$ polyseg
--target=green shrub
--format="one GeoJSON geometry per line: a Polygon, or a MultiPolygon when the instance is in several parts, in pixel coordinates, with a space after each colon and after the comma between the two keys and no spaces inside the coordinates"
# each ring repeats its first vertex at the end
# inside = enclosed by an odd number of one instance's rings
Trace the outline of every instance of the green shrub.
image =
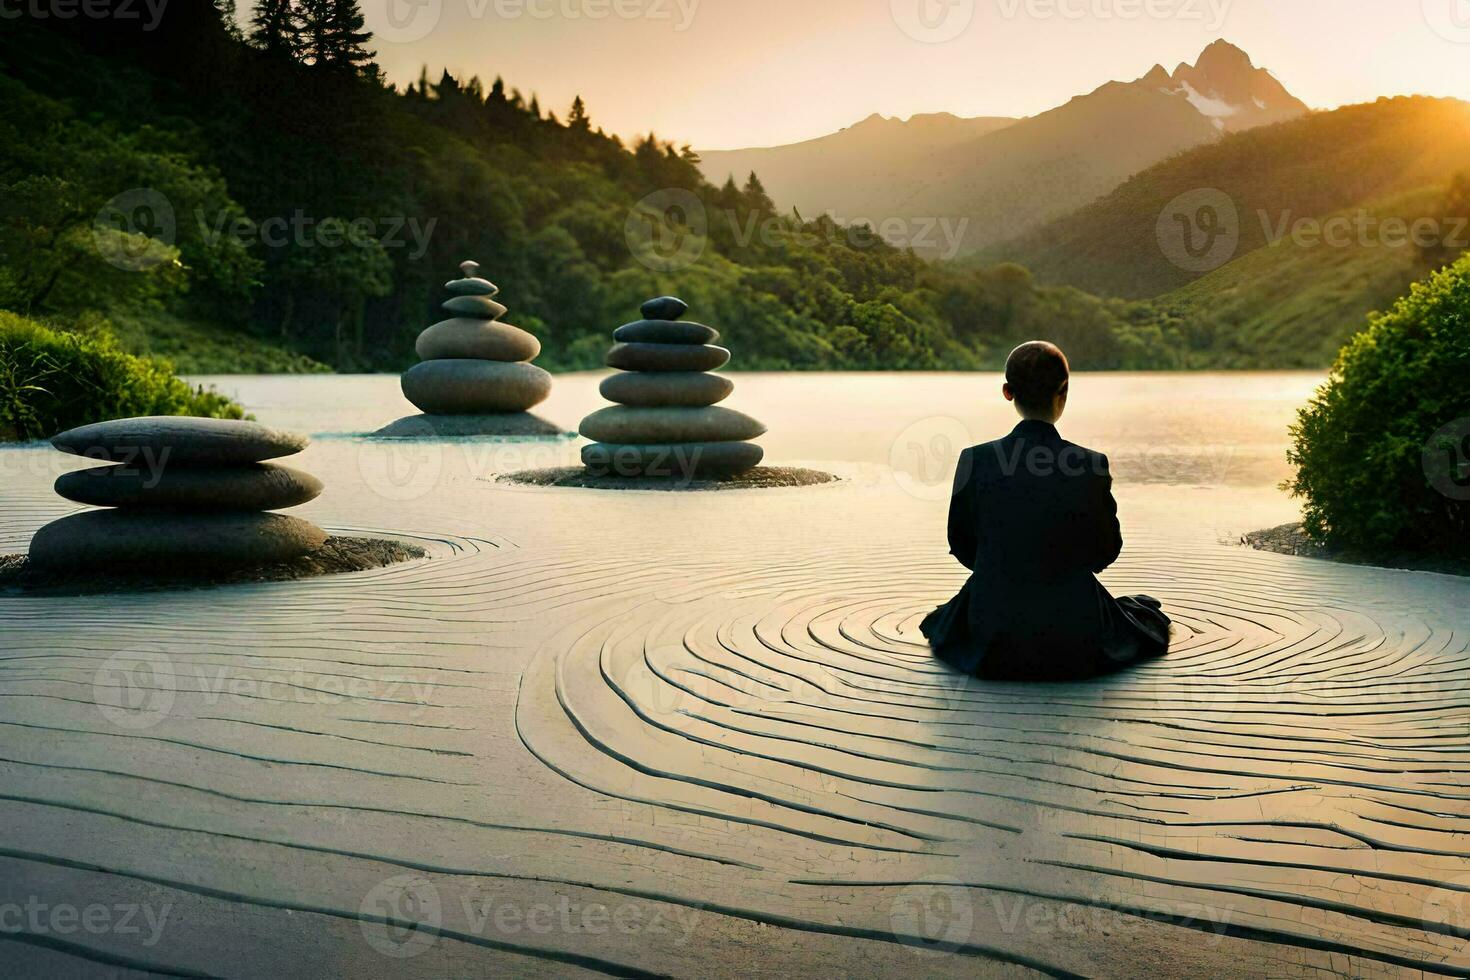
{"type": "Polygon", "coordinates": [[[237,419],[245,417],[241,407],[215,391],[195,388],[176,377],[169,362],[134,356],[121,351],[107,332],[93,332],[85,335],[54,330],[16,314],[0,311],[0,440],[38,440],[82,424],[124,417],[151,415],[189,415],[237,419]]]}
{"type": "Polygon", "coordinates": [[[1470,553],[1470,501],[1437,490],[1435,484],[1454,490],[1450,479],[1464,480],[1466,428],[1451,443],[1435,437],[1447,426],[1470,426],[1470,260],[1469,256],[1418,284],[1387,313],[1378,316],[1340,352],[1329,380],[1299,414],[1289,458],[1298,471],[1288,488],[1305,500],[1305,529],[1313,538],[1338,547],[1369,552],[1470,553]]]}

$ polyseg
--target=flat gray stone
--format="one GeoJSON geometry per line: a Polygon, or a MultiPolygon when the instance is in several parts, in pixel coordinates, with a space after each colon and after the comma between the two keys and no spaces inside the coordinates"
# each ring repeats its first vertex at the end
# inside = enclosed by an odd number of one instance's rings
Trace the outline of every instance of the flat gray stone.
{"type": "Polygon", "coordinates": [[[624,405],[644,407],[700,407],[712,405],[724,400],[733,392],[734,384],[728,377],[716,374],[693,372],[620,372],[607,377],[600,383],[600,392],[607,400],[624,405]]]}
{"type": "Polygon", "coordinates": [[[327,540],[327,534],[313,524],[292,516],[270,513],[222,513],[210,514],[124,509],[84,511],[47,524],[36,532],[31,542],[29,558],[38,568],[73,569],[94,567],[172,570],[179,567],[208,568],[263,564],[293,559],[315,550],[327,540]]]}
{"type": "Polygon", "coordinates": [[[505,306],[485,296],[468,295],[453,297],[442,304],[442,308],[451,315],[484,320],[495,320],[509,312],[505,306]]]}
{"type": "Polygon", "coordinates": [[[485,279],[476,277],[449,281],[445,285],[446,291],[456,296],[476,296],[493,297],[500,291],[497,286],[485,279]]]}
{"type": "Polygon", "coordinates": [[[643,477],[685,479],[736,474],[752,469],[762,461],[764,452],[760,446],[746,442],[713,442],[652,445],[635,445],[595,443],[581,449],[581,458],[589,474],[596,477],[612,476],[628,478],[643,477]]]}
{"type": "Polygon", "coordinates": [[[689,308],[688,304],[676,297],[668,296],[661,296],[650,300],[642,304],[640,311],[646,319],[672,321],[677,320],[685,314],[689,308]]]}
{"type": "Polygon", "coordinates": [[[306,436],[269,428],[254,422],[177,416],[154,416],[129,418],[84,425],[53,436],[50,443],[60,451],[95,459],[156,468],[160,466],[220,466],[257,462],[298,453],[310,443],[306,436]]]}
{"type": "Polygon", "coordinates": [[[166,467],[156,470],[134,464],[119,464],[64,473],[55,481],[55,493],[69,500],[102,507],[143,507],[206,511],[263,511],[294,507],[316,498],[324,487],[316,477],[298,470],[272,464],[254,463],[228,467],[166,467]]]}
{"type": "Polygon", "coordinates": [[[702,324],[686,321],[650,320],[637,321],[621,326],[614,331],[613,337],[616,342],[705,345],[715,343],[720,336],[717,330],[702,324]]]}
{"type": "Polygon", "coordinates": [[[663,407],[633,407],[620,405],[602,409],[586,417],[579,427],[580,434],[595,442],[623,444],[655,444],[740,441],[756,438],[766,432],[766,427],[756,420],[740,412],[721,407],[683,408],[663,407]]]}
{"type": "Polygon", "coordinates": [[[670,371],[695,372],[716,370],[730,361],[731,352],[719,346],[645,343],[617,343],[606,356],[606,365],[624,370],[666,372],[670,371]]]}
{"type": "Polygon", "coordinates": [[[523,329],[509,324],[493,321],[460,317],[439,322],[424,330],[416,340],[416,351],[421,360],[454,359],[473,359],[508,362],[530,361],[540,354],[541,346],[536,337],[523,329]]]}
{"type": "Polygon", "coordinates": [[[404,417],[373,433],[377,438],[408,439],[432,439],[478,437],[560,437],[573,435],[550,421],[528,412],[476,415],[420,415],[404,417]]]}
{"type": "Polygon", "coordinates": [[[420,410],[429,415],[465,415],[522,412],[545,400],[550,394],[553,379],[546,371],[532,364],[462,359],[437,359],[424,361],[405,372],[401,379],[403,394],[420,410]]]}

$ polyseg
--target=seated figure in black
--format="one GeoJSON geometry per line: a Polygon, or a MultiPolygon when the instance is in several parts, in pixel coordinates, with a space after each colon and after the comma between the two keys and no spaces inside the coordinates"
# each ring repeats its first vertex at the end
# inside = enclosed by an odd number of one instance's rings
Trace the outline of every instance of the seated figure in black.
{"type": "Polygon", "coordinates": [[[1167,653],[1170,621],[1154,598],[1143,596],[1115,599],[1094,576],[1115,562],[1123,546],[1106,456],[1065,441],[1054,426],[1066,407],[1070,371],[1065,355],[1053,343],[1033,342],[1020,346],[1009,356],[1003,393],[1023,419],[1005,438],[964,450],[958,462],[948,524],[950,551],[972,573],[958,595],[924,619],[921,628],[938,656],[964,672],[997,679],[1056,680],[1095,676],[1135,661],[1167,653]]]}

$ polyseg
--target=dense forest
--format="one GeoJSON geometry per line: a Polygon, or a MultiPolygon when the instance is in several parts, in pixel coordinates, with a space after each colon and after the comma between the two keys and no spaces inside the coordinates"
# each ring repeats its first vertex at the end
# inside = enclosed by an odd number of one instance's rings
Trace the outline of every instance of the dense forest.
{"type": "Polygon", "coordinates": [[[0,307],[71,329],[113,331],[129,349],[170,355],[185,370],[401,369],[413,361],[412,339],[437,316],[443,285],[463,258],[474,257],[502,287],[510,319],[540,335],[551,368],[596,367],[617,324],[633,319],[643,297],[673,291],[724,332],[742,368],[961,369],[996,363],[1014,341],[1043,333],[1068,343],[1082,367],[1174,367],[1149,309],[1035,285],[1022,268],[942,269],[882,242],[867,230],[775,213],[757,177],[715,188],[701,178],[690,151],[649,135],[630,147],[598,128],[580,98],[561,117],[501,80],[426,75],[402,92],[382,83],[354,2],[266,2],[243,30],[211,4],[171,3],[154,31],[127,19],[10,21],[0,39],[0,307]]]}
{"type": "MultiPolygon", "coordinates": [[[[125,350],[169,356],[182,371],[401,370],[412,363],[416,333],[439,318],[444,283],[464,258],[475,258],[502,288],[509,319],[542,338],[542,363],[554,370],[599,367],[614,327],[636,317],[640,300],[662,292],[684,296],[698,319],[718,327],[744,369],[963,369],[997,366],[1014,343],[1044,335],[1064,345],[1079,369],[1180,368],[1215,364],[1220,329],[1185,305],[1098,298],[1071,287],[1040,284],[1020,265],[930,264],[867,230],[777,213],[756,175],[717,188],[701,178],[693,152],[650,134],[628,145],[599,128],[582,98],[559,114],[502,80],[426,72],[402,91],[383,81],[354,0],[267,0],[238,26],[226,0],[177,0],[150,26],[138,18],[12,19],[0,35],[0,307],[56,329],[115,337],[125,350]]],[[[1230,366],[1278,367],[1234,355],[1230,366]]],[[[1343,323],[1342,338],[1362,324],[1343,323]]]]}

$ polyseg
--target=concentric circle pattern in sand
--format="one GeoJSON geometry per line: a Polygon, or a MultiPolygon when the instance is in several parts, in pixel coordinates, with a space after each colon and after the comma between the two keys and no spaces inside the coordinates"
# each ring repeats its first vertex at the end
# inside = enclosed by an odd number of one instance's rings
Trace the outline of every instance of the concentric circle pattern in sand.
{"type": "Polygon", "coordinates": [[[917,554],[827,555],[770,566],[759,562],[702,569],[616,617],[590,616],[556,635],[527,672],[516,713],[521,737],[541,761],[580,785],[618,799],[733,825],[724,854],[786,877],[789,901],[841,907],[843,922],[882,926],[895,896],[918,885],[931,898],[955,890],[992,921],[988,936],[976,924],[967,940],[982,949],[1013,951],[1030,963],[1079,969],[1061,950],[1083,935],[1006,933],[1005,910],[1043,903],[1069,908],[1074,932],[1084,934],[1126,917],[1142,932],[1194,930],[1201,946],[1238,938],[1281,948],[1255,954],[1293,973],[1351,960],[1366,975],[1408,969],[1470,971],[1462,896],[1470,892],[1463,816],[1470,811],[1470,654],[1466,637],[1335,587],[1332,566],[1277,575],[1264,555],[1222,551],[1205,559],[1164,553],[1133,555],[1126,578],[1170,584],[1154,590],[1177,620],[1171,656],[1100,683],[1019,686],[957,677],[929,655],[916,626],[955,577],[917,554]]]}

